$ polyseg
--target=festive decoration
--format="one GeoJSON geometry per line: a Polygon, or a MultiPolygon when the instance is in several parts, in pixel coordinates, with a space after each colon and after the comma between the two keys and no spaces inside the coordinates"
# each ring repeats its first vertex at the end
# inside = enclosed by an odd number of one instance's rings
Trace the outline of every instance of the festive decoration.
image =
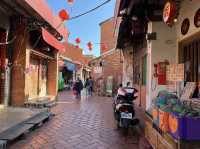
{"type": "Polygon", "coordinates": [[[73,4],[74,2],[74,0],[67,0],[68,2],[68,4],[73,4]]]}
{"type": "Polygon", "coordinates": [[[195,15],[194,19],[194,23],[196,27],[200,27],[200,9],[198,9],[195,15]]]}
{"type": "Polygon", "coordinates": [[[181,31],[182,35],[186,35],[188,33],[190,26],[190,20],[188,18],[184,19],[184,21],[182,23],[181,27],[181,31]]]}
{"type": "Polygon", "coordinates": [[[90,43],[89,41],[87,45],[89,50],[91,51],[92,50],[92,46],[93,46],[91,42],[90,43]]]}
{"type": "Polygon", "coordinates": [[[77,45],[74,47],[79,48],[79,46],[77,45]]]}
{"type": "Polygon", "coordinates": [[[163,12],[163,19],[166,24],[171,25],[174,23],[174,20],[176,16],[176,10],[177,12],[176,3],[173,1],[169,1],[165,4],[163,12]]]}
{"type": "Polygon", "coordinates": [[[81,41],[80,38],[76,38],[75,40],[76,44],[80,44],[81,41]]]}
{"type": "Polygon", "coordinates": [[[69,19],[70,18],[68,12],[64,9],[63,9],[59,11],[59,17],[63,20],[61,21],[65,21],[69,19]]]}
{"type": "Polygon", "coordinates": [[[107,50],[107,45],[103,43],[102,45],[101,43],[101,50],[103,51],[107,50]]]}
{"type": "Polygon", "coordinates": [[[63,60],[59,60],[58,63],[58,64],[60,67],[64,66],[64,61],[63,60]]]}

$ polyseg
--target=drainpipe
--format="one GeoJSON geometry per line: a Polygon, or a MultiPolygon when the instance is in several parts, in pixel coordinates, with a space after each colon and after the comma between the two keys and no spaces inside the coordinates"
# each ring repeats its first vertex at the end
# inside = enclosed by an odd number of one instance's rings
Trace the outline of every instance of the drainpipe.
{"type": "MultiPolygon", "coordinates": [[[[11,102],[10,96],[11,90],[11,69],[10,64],[12,61],[12,55],[13,43],[11,43],[7,45],[7,57],[6,61],[8,62],[6,62],[7,66],[5,70],[5,81],[4,96],[4,104],[5,106],[9,106],[11,102]]],[[[13,21],[14,20],[10,19],[10,27],[8,28],[7,37],[7,41],[9,41],[9,40],[14,38],[13,35],[13,21]]]]}
{"type": "Polygon", "coordinates": [[[5,71],[5,82],[4,97],[4,104],[6,107],[9,106],[10,100],[10,82],[11,72],[10,74],[11,70],[10,72],[10,67],[7,67],[5,71]]]}

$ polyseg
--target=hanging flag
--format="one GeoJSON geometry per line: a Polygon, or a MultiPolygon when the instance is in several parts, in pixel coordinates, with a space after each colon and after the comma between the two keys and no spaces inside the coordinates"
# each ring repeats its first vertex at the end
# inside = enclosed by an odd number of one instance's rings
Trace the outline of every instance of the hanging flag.
{"type": "Polygon", "coordinates": [[[68,12],[64,9],[63,9],[59,11],[59,16],[63,22],[64,21],[65,21],[69,19],[70,17],[68,12]]]}
{"type": "Polygon", "coordinates": [[[80,38],[76,38],[75,40],[76,44],[80,44],[81,41],[80,38]]]}

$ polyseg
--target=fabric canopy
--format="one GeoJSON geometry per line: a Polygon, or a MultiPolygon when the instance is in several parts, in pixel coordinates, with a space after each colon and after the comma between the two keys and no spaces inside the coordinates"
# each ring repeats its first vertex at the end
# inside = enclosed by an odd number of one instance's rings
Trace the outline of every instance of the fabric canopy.
{"type": "Polygon", "coordinates": [[[47,29],[42,28],[42,34],[43,40],[51,46],[58,50],[60,52],[65,52],[65,48],[63,44],[59,41],[51,34],[46,30],[47,29]]]}
{"type": "Polygon", "coordinates": [[[64,61],[64,66],[67,67],[68,70],[71,71],[76,71],[76,65],[68,61],[64,61]]]}
{"type": "Polygon", "coordinates": [[[55,29],[64,37],[67,42],[68,36],[68,32],[64,25],[62,25],[62,22],[58,16],[54,16],[53,12],[48,5],[49,4],[45,1],[47,0],[22,0],[18,1],[21,2],[25,1],[26,3],[27,4],[33,9],[46,21],[55,29]],[[59,25],[59,29],[58,27],[59,25]]]}

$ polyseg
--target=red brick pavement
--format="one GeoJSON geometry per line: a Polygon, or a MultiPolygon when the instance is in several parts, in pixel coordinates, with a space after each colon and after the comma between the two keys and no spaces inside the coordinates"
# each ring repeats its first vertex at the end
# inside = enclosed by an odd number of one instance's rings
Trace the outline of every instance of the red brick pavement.
{"type": "Polygon", "coordinates": [[[86,98],[79,100],[73,99],[71,92],[63,92],[59,94],[59,103],[52,111],[57,115],[43,125],[43,126],[28,134],[24,137],[19,140],[10,147],[12,149],[137,149],[141,148],[139,144],[139,137],[133,133],[129,133],[129,137],[124,137],[116,128],[115,122],[113,118],[112,107],[112,98],[94,97],[86,98]]]}

